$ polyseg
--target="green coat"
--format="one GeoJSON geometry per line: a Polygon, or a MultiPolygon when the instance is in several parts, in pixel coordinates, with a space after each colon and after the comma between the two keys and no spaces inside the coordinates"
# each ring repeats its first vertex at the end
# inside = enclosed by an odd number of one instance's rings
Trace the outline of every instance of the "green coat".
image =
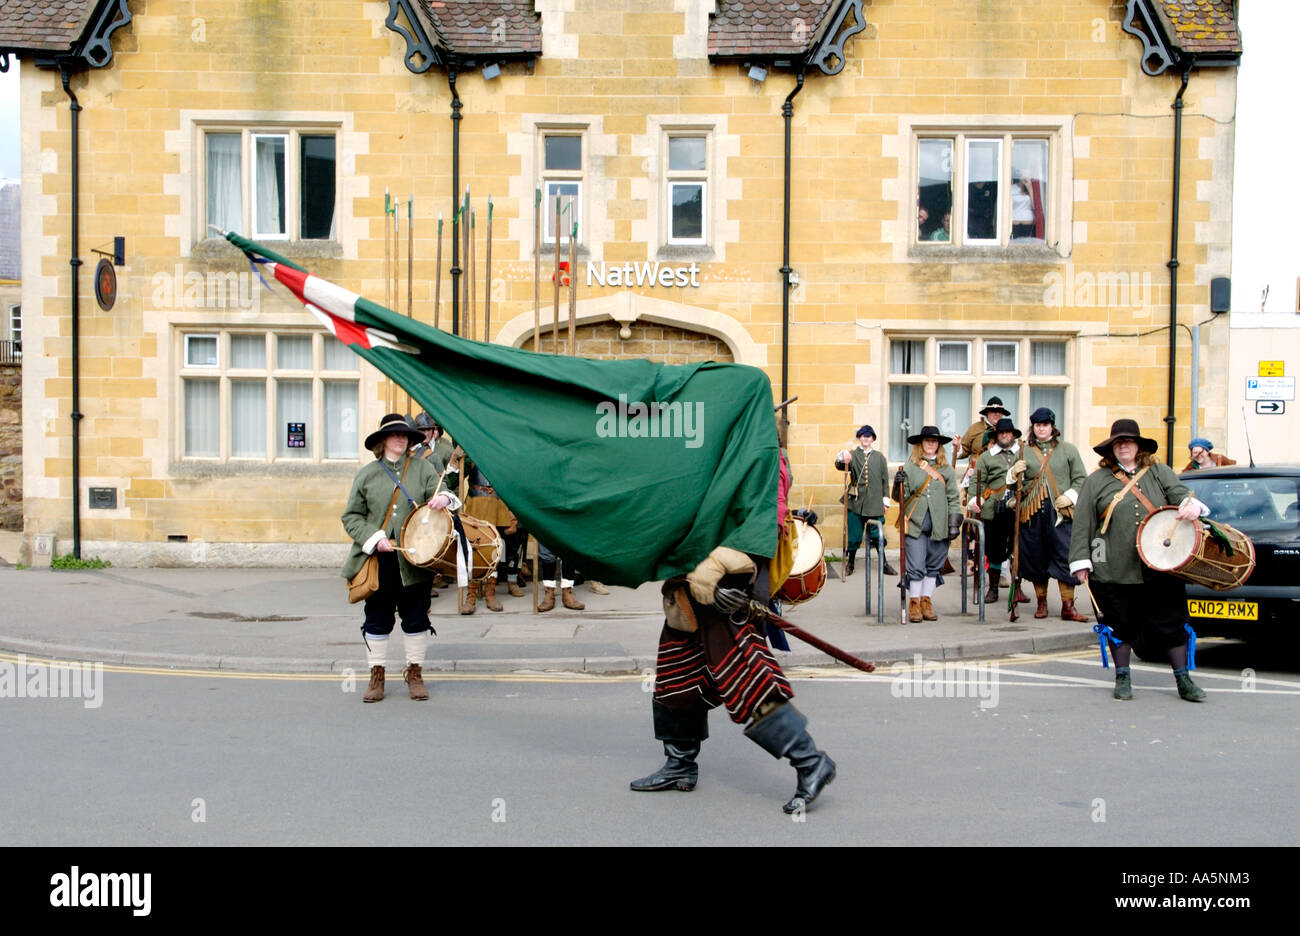
{"type": "Polygon", "coordinates": [[[1088,476],[1078,449],[1070,443],[1058,440],[1054,451],[1050,440],[1042,442],[1035,440],[1021,446],[1027,466],[1024,477],[1023,488],[1025,501],[1036,495],[1038,484],[1048,485],[1045,501],[1054,503],[1055,499],[1045,474],[1038,480],[1042,473],[1043,459],[1050,450],[1052,453],[1048,463],[1060,494],[1073,491],[1077,499],[1088,476]]]}
{"type": "MultiPolygon", "coordinates": [[[[1130,489],[1113,512],[1105,536],[1100,533],[1103,517],[1114,496],[1122,490],[1127,481],[1121,483],[1109,469],[1100,468],[1086,477],[1074,513],[1069,556],[1071,573],[1085,568],[1099,582],[1115,584],[1142,584],[1142,564],[1137,551],[1137,527],[1148,513],[1130,489]]],[[[1136,485],[1154,506],[1179,505],[1190,496],[1190,491],[1171,469],[1163,463],[1154,463],[1136,485]]]]}
{"type": "MultiPolygon", "coordinates": [[[[870,518],[880,518],[884,516],[883,498],[888,494],[889,471],[887,459],[884,454],[873,449],[867,454],[860,445],[852,451],[847,469],[850,474],[850,485],[848,499],[848,508],[860,516],[870,518]]],[[[837,458],[834,464],[837,470],[846,471],[846,464],[837,458]]]]}
{"type": "Polygon", "coordinates": [[[981,500],[980,519],[984,521],[991,521],[995,515],[995,506],[1005,493],[1007,473],[1011,466],[1022,457],[1023,449],[1017,442],[1014,449],[1002,449],[995,443],[980,454],[976,462],[975,475],[971,494],[981,500]]]}
{"type": "MultiPolygon", "coordinates": [[[[378,459],[363,467],[355,477],[345,510],[341,518],[343,526],[354,542],[341,574],[347,580],[359,571],[367,556],[363,547],[380,528],[396,487],[378,459]]],[[[428,502],[434,495],[441,469],[434,458],[425,459],[414,457],[401,483],[418,505],[428,502]]],[[[404,521],[413,509],[406,496],[399,491],[394,509],[385,532],[389,540],[396,544],[404,521]]],[[[402,553],[398,553],[403,585],[409,585],[432,578],[432,571],[411,565],[402,553]]],[[[402,478],[402,463],[394,464],[389,461],[388,466],[398,478],[402,478]]]]}
{"type": "MultiPolygon", "coordinates": [[[[931,480],[922,496],[915,501],[909,514],[908,536],[919,537],[924,519],[928,513],[932,518],[931,538],[935,540],[948,540],[948,519],[950,515],[961,515],[961,502],[958,481],[951,467],[945,465],[937,468],[943,480],[943,485],[931,480]]],[[[923,486],[929,475],[920,467],[909,460],[904,467],[905,477],[903,495],[903,503],[923,486]]]]}

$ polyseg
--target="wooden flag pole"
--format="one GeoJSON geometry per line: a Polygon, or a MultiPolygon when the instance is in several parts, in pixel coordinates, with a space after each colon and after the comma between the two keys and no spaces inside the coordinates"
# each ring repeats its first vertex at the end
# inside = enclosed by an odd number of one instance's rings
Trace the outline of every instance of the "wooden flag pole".
{"type": "MultiPolygon", "coordinates": [[[[414,242],[413,227],[413,194],[408,200],[407,206],[408,210],[408,237],[407,268],[408,272],[407,281],[407,313],[408,319],[413,319],[413,246],[414,242]]],[[[412,399],[408,389],[406,396],[407,405],[406,409],[409,414],[412,407],[412,399]]]]}
{"type": "MultiPolygon", "coordinates": [[[[570,278],[569,291],[569,325],[568,329],[569,351],[570,356],[576,355],[576,247],[577,222],[575,217],[573,221],[569,247],[570,265],[569,274],[570,278]]],[[[574,201],[570,199],[568,210],[572,211],[574,201]]]]}
{"type": "MultiPolygon", "coordinates": [[[[392,309],[392,304],[390,292],[391,287],[390,274],[390,234],[388,226],[388,217],[390,210],[391,198],[389,189],[386,188],[383,220],[384,236],[384,257],[382,271],[384,282],[385,308],[392,309]]],[[[391,378],[385,378],[385,404],[387,412],[392,412],[393,387],[391,378]]]]}
{"type": "MultiPolygon", "coordinates": [[[[461,209],[460,220],[462,247],[461,256],[468,267],[469,252],[469,210],[470,190],[467,184],[461,209]]],[[[468,289],[470,278],[466,275],[462,275],[462,306],[467,306],[468,294],[468,289]]],[[[468,307],[461,318],[460,327],[460,334],[463,336],[467,334],[467,327],[468,307]]]]}
{"type": "Polygon", "coordinates": [[[560,269],[560,235],[561,213],[561,198],[557,193],[555,208],[554,230],[555,246],[554,295],[554,302],[552,336],[553,341],[552,354],[558,354],[559,344],[559,301],[561,284],[560,269]]]}
{"type": "Polygon", "coordinates": [[[442,213],[439,212],[437,231],[436,260],[434,307],[434,327],[439,328],[440,302],[441,270],[442,248],[443,220],[442,213]]]}
{"type": "Polygon", "coordinates": [[[485,238],[485,276],[484,299],[485,306],[484,317],[484,328],[483,339],[486,343],[491,341],[490,318],[490,308],[492,281],[491,277],[492,227],[493,203],[489,193],[488,200],[488,211],[485,238]]]}
{"type": "Polygon", "coordinates": [[[534,249],[535,259],[534,282],[534,306],[535,316],[533,338],[533,352],[540,352],[540,262],[541,240],[541,190],[538,186],[535,190],[535,234],[534,249]]]}

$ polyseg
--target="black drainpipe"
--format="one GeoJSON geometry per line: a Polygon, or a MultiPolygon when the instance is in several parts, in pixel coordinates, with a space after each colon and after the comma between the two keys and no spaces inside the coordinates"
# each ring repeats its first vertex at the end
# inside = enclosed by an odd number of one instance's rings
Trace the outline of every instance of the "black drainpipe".
{"type": "Polygon", "coordinates": [[[72,385],[72,444],[73,556],[79,560],[81,556],[79,493],[80,489],[79,456],[79,423],[83,416],[79,409],[79,271],[82,261],[79,257],[79,218],[78,115],[82,108],[70,87],[70,72],[65,64],[61,68],[62,86],[70,100],[71,124],[71,256],[70,261],[71,273],[72,385]]]}
{"type": "Polygon", "coordinates": [[[449,86],[452,97],[451,110],[451,118],[453,126],[452,205],[453,216],[452,223],[452,263],[451,267],[452,315],[452,333],[459,336],[459,278],[462,272],[459,266],[459,224],[458,213],[461,203],[459,180],[459,125],[462,118],[461,112],[462,104],[456,89],[457,68],[454,61],[449,65],[448,76],[449,86]]]}
{"type": "Polygon", "coordinates": [[[1167,414],[1164,421],[1167,425],[1166,462],[1172,468],[1175,421],[1175,376],[1177,320],[1177,287],[1179,210],[1181,175],[1181,135],[1183,107],[1183,97],[1188,85],[1192,66],[1190,62],[1184,69],[1179,90],[1172,106],[1175,112],[1175,126],[1171,238],[1171,257],[1167,264],[1170,271],[1170,311],[1167,414]]]}
{"type": "Polygon", "coordinates": [[[791,169],[791,131],[793,111],[793,99],[802,89],[804,82],[804,72],[802,67],[797,76],[796,86],[785,99],[782,109],[784,121],[784,196],[783,219],[783,264],[780,270],[783,282],[782,309],[782,342],[781,401],[788,399],[789,314],[790,276],[792,271],[790,264],[790,191],[791,169]]]}

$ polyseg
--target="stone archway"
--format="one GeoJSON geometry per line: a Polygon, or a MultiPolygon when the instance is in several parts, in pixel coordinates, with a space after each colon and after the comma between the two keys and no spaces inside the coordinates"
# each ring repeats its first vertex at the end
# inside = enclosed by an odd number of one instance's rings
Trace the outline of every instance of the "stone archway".
{"type": "MultiPolygon", "coordinates": [[[[600,358],[644,357],[669,363],[683,363],[700,360],[725,360],[760,367],[767,365],[767,347],[754,341],[741,323],[734,318],[714,310],[682,304],[626,291],[577,301],[575,319],[579,350],[584,356],[600,358]]],[[[524,313],[506,322],[496,337],[497,343],[532,349],[533,314],[524,313]]],[[[553,323],[553,306],[541,308],[542,351],[551,349],[549,336],[553,323]]],[[[561,350],[567,347],[567,309],[562,308],[560,314],[561,350]]]]}

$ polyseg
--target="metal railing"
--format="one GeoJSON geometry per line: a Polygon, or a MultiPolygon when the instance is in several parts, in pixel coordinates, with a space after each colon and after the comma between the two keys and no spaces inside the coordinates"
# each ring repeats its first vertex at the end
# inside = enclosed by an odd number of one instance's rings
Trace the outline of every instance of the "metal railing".
{"type": "Polygon", "coordinates": [[[877,614],[878,622],[884,624],[884,598],[885,580],[884,569],[886,564],[884,548],[884,522],[879,519],[868,519],[864,524],[864,575],[865,615],[870,616],[872,609],[871,580],[871,555],[872,549],[870,531],[874,525],[879,531],[875,547],[879,558],[878,574],[877,603],[878,607],[877,614]]]}
{"type": "Polygon", "coordinates": [[[0,364],[12,364],[21,363],[22,358],[21,341],[7,340],[0,340],[0,364]]]}
{"type": "Polygon", "coordinates": [[[987,574],[985,567],[985,535],[984,524],[980,519],[966,516],[961,521],[961,548],[960,552],[961,570],[960,576],[961,584],[961,613],[967,613],[967,559],[970,530],[975,530],[977,548],[976,549],[975,577],[979,584],[978,593],[978,619],[981,623],[985,622],[985,594],[987,574]]]}

